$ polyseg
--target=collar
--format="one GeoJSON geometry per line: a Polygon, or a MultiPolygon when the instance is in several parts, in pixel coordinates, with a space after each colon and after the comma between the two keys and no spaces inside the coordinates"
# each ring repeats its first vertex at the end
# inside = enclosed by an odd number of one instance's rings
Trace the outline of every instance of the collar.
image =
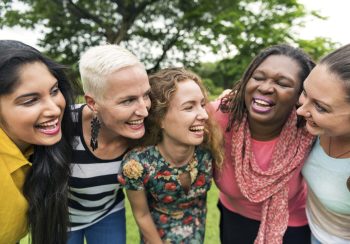
{"type": "Polygon", "coordinates": [[[29,161],[29,156],[33,154],[33,147],[31,147],[23,154],[20,150],[15,144],[0,127],[0,160],[2,160],[8,169],[10,173],[14,172],[15,171],[21,167],[25,165],[32,165],[29,161]]]}

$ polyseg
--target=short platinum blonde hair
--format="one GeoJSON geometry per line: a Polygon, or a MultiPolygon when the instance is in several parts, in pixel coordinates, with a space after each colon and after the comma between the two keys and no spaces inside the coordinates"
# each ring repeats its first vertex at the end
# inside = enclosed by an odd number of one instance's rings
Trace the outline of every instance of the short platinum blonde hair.
{"type": "Polygon", "coordinates": [[[144,68],[143,64],[139,61],[137,57],[129,51],[124,48],[117,45],[107,44],[108,45],[103,45],[92,47],[82,54],[80,58],[79,65],[79,70],[81,77],[84,93],[89,93],[95,96],[100,99],[103,97],[104,88],[106,87],[106,76],[124,68],[136,65],[140,65],[144,68]]]}

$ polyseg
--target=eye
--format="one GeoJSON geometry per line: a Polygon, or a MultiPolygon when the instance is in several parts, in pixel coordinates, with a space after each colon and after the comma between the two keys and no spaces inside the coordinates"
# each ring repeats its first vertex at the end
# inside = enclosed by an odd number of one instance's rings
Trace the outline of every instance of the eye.
{"type": "Polygon", "coordinates": [[[315,103],[315,107],[318,112],[323,113],[328,112],[326,109],[319,104],[317,103],[315,103]]]}
{"type": "Polygon", "coordinates": [[[60,91],[60,90],[58,86],[54,87],[51,91],[51,95],[55,96],[56,95],[61,92],[60,91]]]}
{"type": "Polygon", "coordinates": [[[253,79],[257,81],[261,81],[265,80],[265,77],[264,77],[260,75],[253,75],[252,78],[253,79]]]}
{"type": "Polygon", "coordinates": [[[184,110],[189,111],[191,111],[193,109],[193,105],[187,105],[189,106],[185,106],[184,109],[184,110]]]}
{"type": "Polygon", "coordinates": [[[282,87],[285,88],[290,87],[290,86],[286,81],[282,80],[276,80],[276,84],[277,84],[282,87]]]}
{"type": "Polygon", "coordinates": [[[27,106],[31,106],[36,103],[39,99],[35,97],[33,98],[31,98],[26,100],[21,103],[22,105],[27,106]]]}
{"type": "Polygon", "coordinates": [[[135,99],[131,98],[129,99],[127,99],[121,102],[123,105],[128,105],[132,104],[135,99]]]}

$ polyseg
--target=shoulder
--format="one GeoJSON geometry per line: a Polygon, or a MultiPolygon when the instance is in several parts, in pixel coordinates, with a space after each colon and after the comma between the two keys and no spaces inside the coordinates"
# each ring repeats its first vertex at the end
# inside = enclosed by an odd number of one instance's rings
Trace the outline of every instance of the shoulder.
{"type": "Polygon", "coordinates": [[[215,100],[217,101],[210,102],[208,106],[208,111],[211,115],[217,122],[221,127],[226,128],[229,118],[229,114],[227,113],[223,113],[219,108],[220,102],[219,100],[215,100]]]}
{"type": "Polygon", "coordinates": [[[155,148],[154,146],[148,146],[146,147],[138,147],[134,148],[126,153],[124,157],[124,160],[131,158],[137,158],[141,159],[145,157],[149,157],[149,156],[154,154],[155,148]]]}
{"type": "Polygon", "coordinates": [[[155,146],[149,146],[145,147],[138,147],[133,149],[126,153],[123,159],[122,163],[123,167],[130,167],[130,165],[139,165],[143,168],[145,167],[147,168],[150,163],[154,161],[155,158],[157,158],[157,152],[155,148],[155,146]]]}
{"type": "Polygon", "coordinates": [[[207,167],[211,167],[213,159],[212,155],[209,149],[199,146],[197,146],[195,151],[196,153],[197,160],[200,162],[203,162],[207,167]]]}

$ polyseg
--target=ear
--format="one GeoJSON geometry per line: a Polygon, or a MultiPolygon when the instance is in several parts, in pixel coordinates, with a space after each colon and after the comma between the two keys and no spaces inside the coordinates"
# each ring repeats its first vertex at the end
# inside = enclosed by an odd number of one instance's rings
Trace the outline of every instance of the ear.
{"type": "Polygon", "coordinates": [[[89,94],[85,94],[84,97],[87,105],[90,109],[92,112],[96,112],[97,110],[98,105],[97,105],[96,101],[93,96],[89,94]]]}
{"type": "Polygon", "coordinates": [[[160,129],[164,129],[164,119],[161,119],[159,122],[160,129]]]}

